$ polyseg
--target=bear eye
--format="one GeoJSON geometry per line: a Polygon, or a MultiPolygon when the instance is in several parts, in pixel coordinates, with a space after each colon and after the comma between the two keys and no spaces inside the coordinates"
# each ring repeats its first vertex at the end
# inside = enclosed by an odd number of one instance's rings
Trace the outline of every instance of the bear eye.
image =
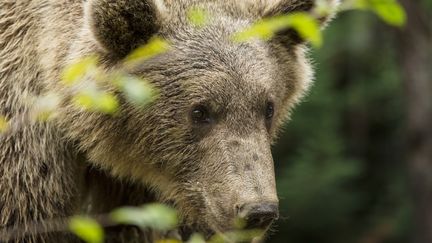
{"type": "Polygon", "coordinates": [[[195,124],[206,123],[210,123],[210,116],[208,111],[206,107],[200,105],[200,106],[195,107],[192,111],[191,116],[192,120],[195,124]]]}
{"type": "Polygon", "coordinates": [[[268,102],[266,107],[265,116],[267,120],[269,120],[273,118],[274,114],[274,104],[272,102],[268,102]]]}

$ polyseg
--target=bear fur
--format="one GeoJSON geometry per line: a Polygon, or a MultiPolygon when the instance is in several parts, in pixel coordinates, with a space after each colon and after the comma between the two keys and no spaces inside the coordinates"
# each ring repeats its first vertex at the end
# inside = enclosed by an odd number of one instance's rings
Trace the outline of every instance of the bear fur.
{"type": "MultiPolygon", "coordinates": [[[[153,201],[171,204],[179,211],[183,224],[192,230],[208,234],[231,229],[230,222],[244,210],[243,205],[265,202],[277,204],[273,164],[270,149],[280,127],[312,83],[312,69],[306,57],[306,45],[295,32],[289,30],[279,33],[269,41],[255,40],[235,44],[230,36],[263,18],[298,11],[310,11],[314,5],[314,0],[250,0],[244,1],[180,0],[176,1],[150,0],[0,0],[0,115],[9,121],[10,126],[0,137],[0,235],[20,228],[31,232],[31,224],[64,218],[79,213],[97,214],[108,212],[119,206],[140,204],[153,201]],[[171,44],[169,51],[149,60],[132,69],[121,71],[148,79],[159,92],[158,98],[146,107],[137,107],[121,98],[119,114],[113,116],[84,109],[71,104],[74,91],[60,83],[63,69],[75,61],[88,56],[98,55],[102,69],[109,70],[119,68],[124,57],[137,47],[146,44],[154,35],[163,38],[171,44]],[[56,118],[48,121],[30,120],[34,98],[52,92],[61,95],[62,99],[56,118]],[[190,7],[199,7],[211,14],[209,23],[201,28],[191,25],[187,18],[190,7]],[[210,118],[202,123],[192,120],[190,113],[201,108],[210,118]],[[275,113],[266,119],[269,104],[275,113]]],[[[11,242],[74,242],[78,240],[66,232],[42,232],[16,236],[11,242]]],[[[145,233],[133,228],[113,228],[108,233],[108,242],[155,241],[151,233],[145,233]]],[[[329,21],[330,17],[321,19],[323,26],[329,21]]],[[[329,0],[333,7],[338,1],[329,0]]]]}

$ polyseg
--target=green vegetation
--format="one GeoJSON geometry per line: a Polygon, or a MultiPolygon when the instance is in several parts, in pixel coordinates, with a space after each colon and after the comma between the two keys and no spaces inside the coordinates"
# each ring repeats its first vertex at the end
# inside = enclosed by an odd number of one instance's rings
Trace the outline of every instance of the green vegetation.
{"type": "Polygon", "coordinates": [[[151,204],[138,208],[130,207],[122,208],[118,209],[111,213],[111,217],[114,221],[122,224],[126,224],[138,226],[142,228],[148,227],[153,229],[162,231],[167,230],[171,230],[177,226],[178,221],[176,213],[173,209],[163,205],[157,204],[151,204]]]}
{"type": "Polygon", "coordinates": [[[313,242],[326,243],[371,242],[399,243],[408,242],[412,229],[410,194],[408,190],[407,173],[404,148],[406,144],[403,132],[405,112],[403,88],[398,60],[398,41],[394,29],[384,24],[369,12],[354,11],[339,14],[338,18],[326,31],[322,48],[313,50],[313,59],[316,63],[316,82],[309,95],[293,114],[292,121],[286,125],[286,131],[274,149],[274,158],[276,162],[277,183],[281,204],[281,218],[277,224],[276,231],[269,242],[313,242]]]}
{"type": "Polygon", "coordinates": [[[91,218],[83,216],[76,216],[71,219],[70,220],[69,226],[70,230],[80,238],[86,242],[91,243],[99,243],[103,242],[104,238],[103,228],[100,226],[98,222],[91,218]]]}
{"type": "Polygon", "coordinates": [[[309,14],[300,12],[287,15],[278,16],[270,18],[260,21],[254,25],[247,29],[241,32],[234,36],[233,40],[239,42],[243,42],[253,38],[260,38],[266,40],[271,39],[277,32],[291,28],[295,29],[300,35],[304,39],[309,41],[315,46],[319,46],[322,44],[322,40],[321,33],[319,29],[319,25],[314,17],[309,14]]]}

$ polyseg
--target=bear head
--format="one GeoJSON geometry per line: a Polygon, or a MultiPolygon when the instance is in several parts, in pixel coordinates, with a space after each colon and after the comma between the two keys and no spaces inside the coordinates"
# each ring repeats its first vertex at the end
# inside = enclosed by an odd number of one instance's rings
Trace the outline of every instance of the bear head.
{"type": "MultiPolygon", "coordinates": [[[[290,112],[309,88],[312,78],[312,70],[306,56],[307,45],[294,30],[281,31],[268,41],[256,39],[245,42],[234,42],[232,36],[264,18],[300,11],[312,11],[316,2],[312,0],[250,0],[246,1],[176,0],[90,0],[86,2],[84,24],[80,39],[73,47],[70,58],[74,59],[96,54],[100,57],[102,66],[108,70],[123,68],[122,61],[132,50],[147,43],[155,36],[162,38],[171,44],[168,51],[141,63],[133,68],[121,71],[147,79],[158,91],[158,98],[146,107],[138,107],[122,99],[119,114],[112,116],[90,112],[74,107],[69,107],[64,118],[69,135],[74,138],[93,164],[111,173],[114,177],[125,178],[146,185],[155,192],[159,201],[169,203],[179,210],[184,224],[192,230],[210,234],[233,229],[235,218],[243,218],[247,228],[267,229],[271,222],[278,217],[278,201],[271,147],[280,127],[289,117],[290,112]],[[198,28],[188,20],[188,11],[192,8],[199,8],[208,13],[206,25],[198,28]]],[[[320,18],[320,23],[324,26],[332,16],[320,18]]],[[[335,7],[338,1],[326,0],[331,6],[335,7]]]]}

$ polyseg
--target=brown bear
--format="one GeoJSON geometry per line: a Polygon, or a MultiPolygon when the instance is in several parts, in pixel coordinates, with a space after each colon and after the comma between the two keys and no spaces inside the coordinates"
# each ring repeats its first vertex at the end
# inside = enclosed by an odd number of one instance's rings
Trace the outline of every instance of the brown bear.
{"type": "MultiPolygon", "coordinates": [[[[151,201],[166,203],[176,208],[180,214],[182,222],[179,232],[184,236],[189,232],[200,232],[207,236],[232,229],[234,219],[239,217],[245,220],[247,228],[267,229],[273,220],[278,217],[278,200],[276,192],[273,161],[270,149],[280,127],[311,84],[312,71],[306,55],[306,43],[292,30],[281,31],[268,41],[256,39],[239,43],[232,41],[232,36],[263,18],[299,11],[312,11],[315,0],[175,0],[0,0],[0,115],[9,121],[9,127],[0,137],[0,232],[6,232],[35,223],[63,218],[79,213],[96,214],[106,212],[123,205],[138,205],[151,201]],[[124,57],[137,47],[146,44],[154,35],[164,39],[172,45],[167,52],[145,61],[132,69],[121,71],[148,79],[159,92],[158,98],[146,107],[137,107],[121,97],[118,115],[110,115],[78,107],[70,102],[74,92],[60,83],[62,70],[78,59],[95,55],[99,57],[101,67],[106,70],[118,68],[124,57]],[[61,94],[62,99],[57,117],[46,122],[29,119],[33,98],[49,92],[61,94]],[[209,13],[209,22],[200,29],[188,20],[188,9],[198,7],[209,13]]],[[[66,233],[42,232],[33,234],[19,235],[10,242],[75,242],[75,238],[66,233]]],[[[127,236],[113,228],[111,242],[130,242],[139,238],[140,232],[127,236]]],[[[152,233],[142,236],[145,241],[153,242],[152,233]]],[[[320,19],[323,26],[329,21],[329,16],[320,19]]],[[[337,0],[326,0],[330,5],[336,6],[337,0]]]]}

